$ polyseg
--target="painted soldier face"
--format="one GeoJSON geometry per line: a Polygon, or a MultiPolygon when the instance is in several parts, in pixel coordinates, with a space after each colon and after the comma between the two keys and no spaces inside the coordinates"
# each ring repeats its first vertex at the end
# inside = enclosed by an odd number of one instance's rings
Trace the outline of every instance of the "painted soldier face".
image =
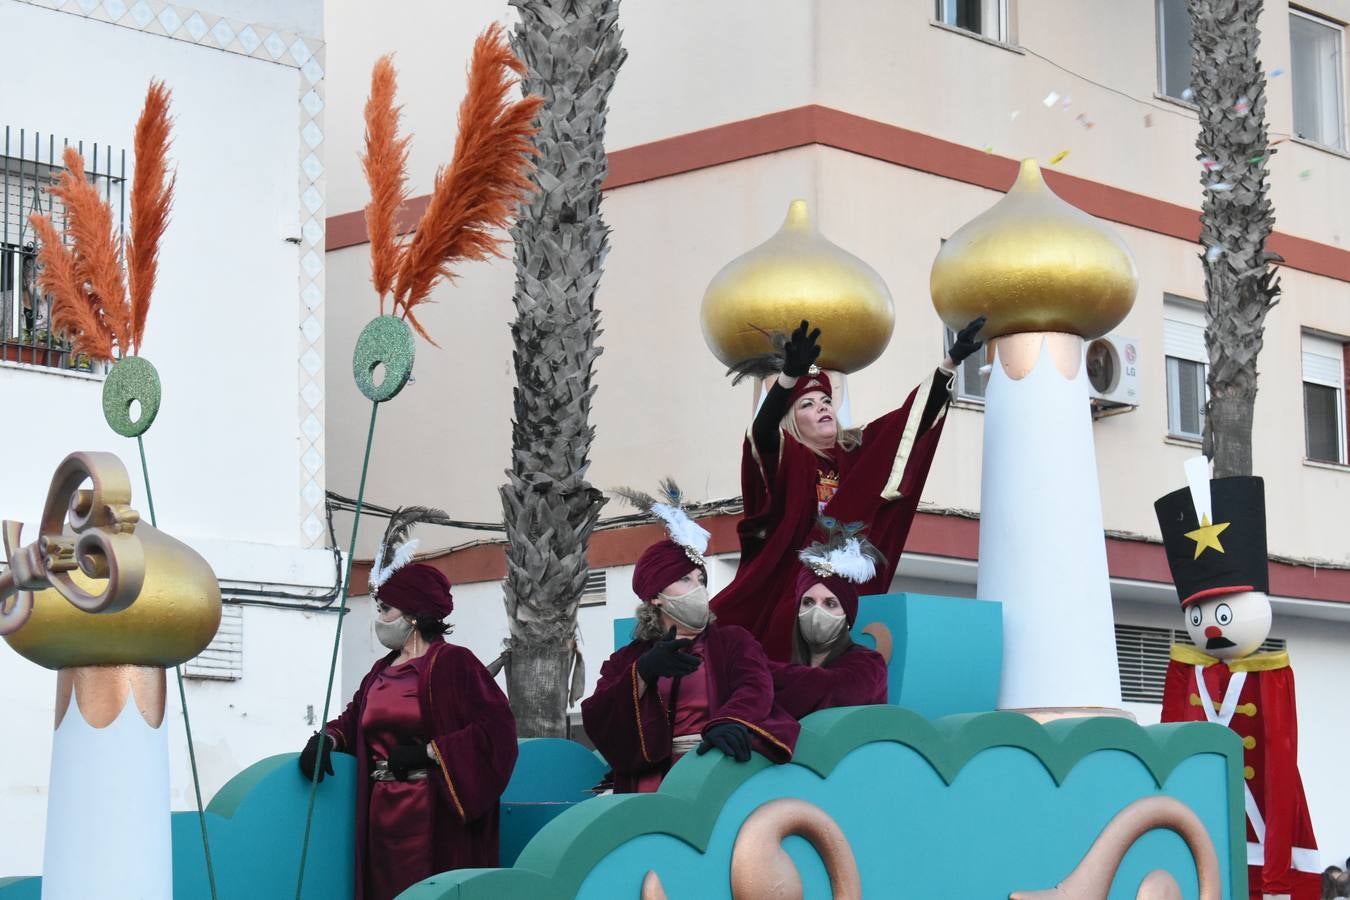
{"type": "Polygon", "coordinates": [[[815,447],[826,448],[834,445],[838,434],[838,426],[832,399],[822,391],[811,391],[801,396],[796,402],[793,412],[795,423],[806,444],[815,447]]]}
{"type": "Polygon", "coordinates": [[[1188,604],[1183,611],[1189,636],[1197,647],[1215,658],[1227,660],[1239,659],[1253,653],[1268,637],[1272,621],[1272,613],[1268,595],[1258,592],[1242,592],[1213,597],[1199,602],[1188,604]]]}

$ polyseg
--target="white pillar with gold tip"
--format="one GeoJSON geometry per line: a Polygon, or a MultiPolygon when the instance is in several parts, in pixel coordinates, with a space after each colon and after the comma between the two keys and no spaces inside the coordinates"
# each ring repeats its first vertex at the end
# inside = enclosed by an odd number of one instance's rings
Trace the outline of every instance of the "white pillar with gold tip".
{"type": "Polygon", "coordinates": [[[1047,187],[1035,160],[1026,160],[1006,197],[956,232],[944,245],[932,269],[933,302],[944,321],[955,329],[984,314],[992,365],[985,401],[978,596],[1003,603],[1005,638],[1001,709],[1116,708],[1121,701],[1088,387],[1083,363],[1084,341],[1105,334],[1128,314],[1138,284],[1134,263],[1122,240],[1104,224],[1064,202],[1047,187]]]}
{"type": "Polygon", "coordinates": [[[43,900],[172,900],[172,859],[168,755],[165,721],[166,668],[195,657],[213,638],[222,615],[218,581],[206,561],[186,545],[144,523],[133,509],[125,466],[111,453],[76,453],[58,467],[37,534],[25,545],[17,523],[4,522],[4,541],[11,570],[0,576],[0,633],[16,652],[38,665],[59,671],[42,883],[43,900]],[[80,488],[87,477],[93,488],[80,488]]]}

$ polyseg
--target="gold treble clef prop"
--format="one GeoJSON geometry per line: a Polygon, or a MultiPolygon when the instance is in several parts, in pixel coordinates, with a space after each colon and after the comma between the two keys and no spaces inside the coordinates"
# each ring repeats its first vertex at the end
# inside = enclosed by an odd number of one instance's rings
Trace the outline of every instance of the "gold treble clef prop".
{"type": "Polygon", "coordinates": [[[36,541],[26,545],[21,544],[22,522],[3,521],[3,541],[9,568],[0,578],[0,636],[14,633],[27,622],[33,610],[33,592],[51,587],[78,609],[90,613],[117,612],[129,607],[139,594],[145,578],[145,554],[140,540],[134,533],[140,515],[130,506],[131,488],[128,473],[116,455],[102,452],[74,452],[64,459],[52,478],[36,541]],[[102,590],[95,594],[77,585],[71,574],[77,567],[87,578],[103,580],[102,590]],[[92,487],[81,487],[88,480],[92,487]]]}

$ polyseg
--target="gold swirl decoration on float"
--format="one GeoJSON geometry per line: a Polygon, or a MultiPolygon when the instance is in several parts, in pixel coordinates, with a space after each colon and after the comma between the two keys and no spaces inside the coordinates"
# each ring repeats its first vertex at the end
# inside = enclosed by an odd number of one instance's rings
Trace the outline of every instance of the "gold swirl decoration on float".
{"type": "Polygon", "coordinates": [[[20,547],[21,525],[4,522],[4,541],[11,569],[0,577],[0,633],[17,653],[45,668],[127,665],[169,667],[195,657],[213,639],[221,617],[220,587],[208,563],[188,546],[144,523],[130,506],[130,484],[125,467],[112,453],[73,453],[59,466],[51,486],[36,542],[20,547]]]}
{"type": "Polygon", "coordinates": [[[1036,160],[1024,159],[1016,181],[1004,197],[984,213],[964,225],[944,243],[933,264],[930,277],[932,301],[941,319],[956,331],[980,315],[988,317],[981,335],[986,340],[1016,333],[1063,332],[1090,340],[1105,334],[1118,325],[1131,310],[1139,282],[1135,262],[1126,244],[1110,226],[1059,198],[1046,184],[1036,160]]]}
{"type": "MultiPolygon", "coordinates": [[[[733,900],[800,900],[804,894],[804,886],[794,863],[781,844],[788,836],[797,836],[807,840],[820,857],[830,880],[832,897],[836,900],[862,900],[860,873],[851,846],[837,823],[820,807],[796,798],[780,798],[763,803],[742,823],[732,850],[730,880],[733,900]]],[[[643,900],[668,900],[658,874],[649,870],[644,879],[640,895],[643,900]]]]}
{"type": "Polygon", "coordinates": [[[702,302],[701,319],[705,340],[716,357],[729,367],[771,352],[770,333],[790,334],[804,318],[822,330],[820,368],[852,374],[877,359],[887,346],[894,328],[894,305],[882,276],[866,263],[825,238],[813,223],[805,200],[792,200],[783,226],[769,240],[728,263],[709,283],[702,302]]]}
{"type": "MultiPolygon", "coordinates": [[[[1167,829],[1176,833],[1185,841],[1196,864],[1200,900],[1222,900],[1222,882],[1217,854],[1203,823],[1192,810],[1173,797],[1155,795],[1134,801],[1112,818],[1075,869],[1052,890],[1014,891],[1009,900],[1077,900],[1081,898],[1106,898],[1125,854],[1140,837],[1153,829],[1167,829]]],[[[1175,878],[1164,870],[1153,870],[1145,876],[1136,894],[1136,900],[1181,900],[1183,895],[1175,878]]]]}

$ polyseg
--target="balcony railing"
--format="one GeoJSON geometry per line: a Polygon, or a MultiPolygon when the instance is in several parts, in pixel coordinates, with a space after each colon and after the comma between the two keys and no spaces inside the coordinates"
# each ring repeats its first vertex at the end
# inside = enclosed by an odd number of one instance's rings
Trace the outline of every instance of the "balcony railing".
{"type": "MultiPolygon", "coordinates": [[[[0,363],[15,363],[52,369],[98,372],[102,369],[82,354],[75,354],[67,337],[51,326],[51,297],[38,289],[38,243],[28,217],[35,212],[50,215],[60,232],[66,233],[66,211],[49,190],[62,169],[62,153],[68,142],[51,135],[5,126],[0,157],[0,363]]],[[[125,207],[126,153],[97,143],[88,149],[81,143],[76,146],[84,156],[87,175],[110,203],[119,237],[124,229],[125,207]]]]}

